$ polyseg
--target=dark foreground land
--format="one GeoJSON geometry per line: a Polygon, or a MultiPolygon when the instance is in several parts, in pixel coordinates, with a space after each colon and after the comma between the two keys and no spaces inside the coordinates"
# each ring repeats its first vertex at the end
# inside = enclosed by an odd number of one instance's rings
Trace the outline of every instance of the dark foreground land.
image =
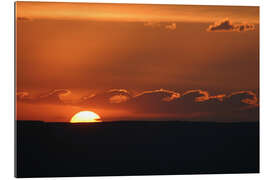
{"type": "Polygon", "coordinates": [[[35,122],[17,121],[17,151],[15,155],[17,156],[16,173],[16,177],[42,177],[87,176],[124,175],[176,174],[224,173],[255,173],[259,172],[259,127],[258,123],[216,123],[152,122],[121,122],[101,123],[83,124],[53,123],[35,122]]]}

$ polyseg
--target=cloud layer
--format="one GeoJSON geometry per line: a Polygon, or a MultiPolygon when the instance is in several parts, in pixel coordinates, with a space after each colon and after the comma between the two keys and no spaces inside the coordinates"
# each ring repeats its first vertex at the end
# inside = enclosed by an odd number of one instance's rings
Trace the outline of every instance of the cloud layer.
{"type": "Polygon", "coordinates": [[[213,117],[220,116],[230,118],[240,118],[251,117],[257,120],[258,116],[258,100],[256,94],[250,91],[240,91],[231,93],[227,95],[223,94],[219,94],[214,96],[209,95],[208,91],[196,90],[191,90],[187,91],[181,95],[177,92],[172,91],[163,89],[158,90],[147,91],[137,94],[133,96],[127,91],[124,92],[114,91],[115,94],[105,93],[98,94],[91,98],[83,104],[91,106],[96,106],[99,104],[103,106],[108,108],[127,109],[130,111],[137,113],[152,114],[162,114],[166,116],[175,117],[191,118],[196,117],[213,117]],[[125,97],[123,101],[119,101],[116,105],[111,103],[111,98],[116,96],[121,96],[125,97]]]}
{"type": "MultiPolygon", "coordinates": [[[[84,96],[78,101],[70,105],[91,108],[98,108],[120,110],[126,110],[135,114],[142,114],[146,116],[151,115],[162,117],[187,118],[204,118],[217,117],[228,118],[229,121],[236,119],[258,120],[258,99],[255,93],[251,91],[239,91],[227,94],[210,95],[207,91],[199,90],[190,90],[180,94],[179,92],[163,89],[148,91],[144,91],[140,93],[133,94],[124,89],[112,89],[107,91],[89,95],[90,96],[84,96]]],[[[59,89],[34,97],[36,98],[31,98],[27,92],[21,92],[17,93],[17,99],[20,101],[24,101],[30,103],[67,104],[60,98],[62,96],[70,94],[70,91],[65,89],[59,89]]]]}
{"type": "Polygon", "coordinates": [[[255,29],[255,25],[253,24],[247,24],[243,23],[239,24],[233,24],[227,17],[226,19],[216,22],[212,25],[209,26],[206,30],[206,31],[211,32],[239,32],[254,31],[255,29]]]}

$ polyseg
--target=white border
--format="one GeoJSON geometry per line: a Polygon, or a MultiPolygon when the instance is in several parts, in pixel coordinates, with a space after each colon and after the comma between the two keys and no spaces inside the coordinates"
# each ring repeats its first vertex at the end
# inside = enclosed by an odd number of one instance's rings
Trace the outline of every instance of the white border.
{"type": "MultiPolygon", "coordinates": [[[[225,180],[233,178],[242,180],[259,179],[270,179],[270,166],[269,162],[270,156],[270,125],[269,120],[270,98],[269,94],[270,90],[269,79],[270,58],[268,52],[270,51],[269,28],[269,11],[270,13],[269,1],[265,0],[262,3],[262,0],[95,0],[82,0],[78,1],[74,0],[65,0],[64,2],[90,2],[125,3],[163,4],[189,4],[212,5],[235,5],[256,6],[260,6],[261,15],[260,18],[261,41],[260,46],[260,110],[261,114],[260,121],[260,128],[261,132],[260,136],[261,140],[260,152],[261,156],[261,174],[242,174],[220,175],[191,175],[169,176],[134,176],[112,177],[91,177],[91,179],[104,179],[108,180],[125,179],[180,179],[178,178],[192,180],[192,179],[209,180],[214,179],[225,180]]],[[[0,41],[1,45],[0,86],[1,87],[0,100],[1,104],[0,109],[1,115],[0,122],[0,177],[5,180],[14,179],[14,95],[14,25],[13,21],[14,15],[14,0],[2,0],[0,5],[1,21],[1,26],[0,41]]],[[[90,177],[86,177],[84,178],[58,178],[61,179],[85,179],[90,177]]],[[[56,179],[54,178],[41,178],[44,179],[56,179]]],[[[53,0],[59,2],[63,2],[58,0],[53,0]]]]}

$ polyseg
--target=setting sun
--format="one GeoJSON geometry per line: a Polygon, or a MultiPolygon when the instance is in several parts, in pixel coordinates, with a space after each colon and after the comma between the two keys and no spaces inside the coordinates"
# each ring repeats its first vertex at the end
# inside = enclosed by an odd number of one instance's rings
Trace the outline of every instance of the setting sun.
{"type": "Polygon", "coordinates": [[[100,119],[100,116],[97,114],[91,111],[82,111],[77,113],[72,117],[70,122],[73,123],[87,123],[98,122],[102,122],[98,119],[100,119]]]}

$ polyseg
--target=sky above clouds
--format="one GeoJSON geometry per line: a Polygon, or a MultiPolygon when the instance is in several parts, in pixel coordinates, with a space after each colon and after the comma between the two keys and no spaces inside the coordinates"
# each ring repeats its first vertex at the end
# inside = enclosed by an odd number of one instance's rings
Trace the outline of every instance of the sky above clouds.
{"type": "Polygon", "coordinates": [[[81,110],[89,109],[97,112],[105,119],[121,119],[168,118],[188,118],[201,117],[206,118],[217,116],[227,119],[250,120],[258,119],[259,63],[259,7],[196,6],[162,5],[93,4],[77,3],[46,3],[16,2],[16,30],[17,92],[17,119],[23,119],[53,121],[68,121],[73,114],[81,110]]]}

